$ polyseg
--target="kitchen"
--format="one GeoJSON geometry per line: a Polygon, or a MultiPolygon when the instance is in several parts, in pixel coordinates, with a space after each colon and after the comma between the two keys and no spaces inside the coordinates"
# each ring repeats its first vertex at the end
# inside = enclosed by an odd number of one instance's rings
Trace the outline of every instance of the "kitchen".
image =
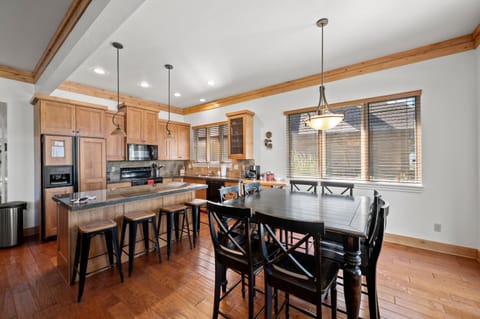
{"type": "MultiPolygon", "coordinates": [[[[340,102],[422,89],[422,131],[423,187],[378,185],[393,206],[388,231],[396,239],[415,238],[423,240],[428,244],[440,243],[444,246],[464,247],[468,250],[478,250],[478,197],[478,170],[478,91],[475,85],[478,81],[478,39],[477,45],[463,44],[464,50],[454,46],[441,49],[445,53],[431,53],[431,59],[421,55],[413,58],[414,63],[408,63],[327,82],[327,93],[330,102],[340,102]],[[442,232],[435,231],[434,224],[442,224],[442,232]],[[452,114],[452,105],[461,112],[452,114]],[[458,185],[459,181],[462,186],[453,188],[444,185],[458,185]],[[464,198],[460,203],[454,198],[464,198]]],[[[35,108],[29,103],[33,96],[40,91],[40,87],[49,87],[53,93],[48,96],[84,103],[103,105],[105,114],[104,125],[109,125],[116,110],[114,53],[109,43],[123,39],[113,37],[98,39],[103,32],[91,32],[90,42],[79,42],[93,52],[98,49],[102,52],[110,73],[108,80],[100,80],[91,73],[84,81],[84,86],[72,82],[80,82],[81,74],[68,78],[71,73],[61,69],[56,72],[50,70],[48,74],[62,75],[62,85],[51,85],[46,76],[37,84],[4,78],[0,79],[0,100],[7,103],[9,111],[8,200],[25,200],[29,203],[25,218],[25,234],[39,234],[41,208],[37,205],[42,197],[41,163],[34,160],[35,148],[41,149],[33,128],[35,108]]],[[[287,91],[278,90],[274,95],[258,95],[253,100],[235,100],[234,104],[222,105],[221,95],[215,102],[224,107],[204,107],[202,112],[183,113],[172,107],[172,121],[190,125],[190,155],[192,155],[192,127],[227,121],[226,113],[248,110],[255,113],[253,129],[254,142],[253,146],[254,162],[245,165],[260,165],[262,172],[273,171],[276,178],[286,178],[288,149],[286,134],[287,126],[283,112],[316,104],[318,96],[317,83],[287,91]],[[267,132],[271,132],[272,148],[266,148],[264,141],[267,132]]],[[[475,26],[456,31],[440,27],[438,23],[431,30],[443,30],[444,34],[438,34],[422,41],[409,36],[392,35],[393,43],[381,47],[384,51],[370,57],[359,55],[357,60],[338,64],[336,68],[354,63],[467,35],[479,36],[475,26]],[[399,46],[407,40],[411,42],[404,47],[399,46]]],[[[278,81],[252,80],[252,88],[239,88],[239,93],[315,73],[319,71],[319,35],[312,19],[307,19],[312,30],[308,37],[312,43],[312,48],[303,51],[305,55],[314,55],[309,72],[295,74],[278,81]]],[[[102,14],[98,13],[99,20],[110,11],[115,18],[110,28],[109,36],[125,21],[125,30],[130,24],[139,24],[137,18],[127,19],[141,5],[140,1],[129,3],[125,10],[114,11],[112,0],[102,14]]],[[[165,58],[155,68],[155,73],[163,80],[166,76],[163,63],[174,63],[173,75],[175,89],[185,82],[182,69],[192,70],[188,64],[165,58]]],[[[177,178],[183,166],[188,174],[189,163],[182,160],[159,160],[156,165],[163,165],[160,171],[162,177],[177,178]]],[[[155,100],[151,91],[167,92],[166,82],[162,82],[149,90],[137,86],[130,94],[143,98],[131,104],[144,106],[155,100]]],[[[343,38],[334,35],[335,23],[350,27],[363,24],[354,16],[348,16],[355,24],[335,22],[333,18],[326,32],[326,49],[333,50],[343,38]]],[[[124,42],[125,48],[122,52],[121,69],[127,68],[127,56],[142,57],[141,52],[148,52],[139,39],[134,45],[124,42]]],[[[120,179],[123,160],[106,160],[105,179],[108,171],[116,181],[120,179]]],[[[179,9],[169,7],[173,16],[199,23],[204,20],[191,13],[187,15],[179,14],[179,9]]],[[[161,99],[163,106],[153,107],[164,126],[168,116],[165,97],[161,99]]],[[[358,183],[355,190],[362,194],[370,194],[373,185],[358,183]]],[[[289,56],[273,65],[294,65],[293,70],[300,63],[289,56]]],[[[137,78],[131,79],[123,73],[120,79],[122,93],[127,91],[122,89],[129,81],[136,85],[137,78]]],[[[470,15],[451,4],[447,11],[455,12],[454,17],[470,15]]],[[[209,174],[208,168],[198,164],[191,164],[201,175],[209,174]]],[[[326,57],[326,70],[334,69],[333,57],[330,52],[326,57]]],[[[416,34],[413,22],[402,27],[408,35],[416,34]]],[[[113,148],[109,151],[107,142],[105,152],[125,152],[124,148],[113,148]]],[[[196,96],[187,106],[194,106],[204,96],[196,96]]],[[[408,6],[402,5],[390,9],[401,13],[408,6]]],[[[212,89],[204,78],[203,93],[212,89]]],[[[190,11],[206,12],[194,4],[190,11]]],[[[151,3],[143,3],[145,11],[158,12],[148,9],[151,3]]],[[[172,96],[174,106],[180,105],[181,96],[177,101],[172,96]]],[[[133,98],[122,95],[122,99],[127,102],[133,98]]],[[[125,117],[126,112],[119,112],[117,118],[125,117]]],[[[424,13],[427,21],[434,13],[424,13]]],[[[367,37],[357,34],[368,45],[367,37]]],[[[241,174],[242,168],[240,163],[236,173],[241,174]]],[[[269,52],[268,47],[255,52],[269,52]]],[[[454,26],[463,25],[455,19],[454,26]]],[[[237,25],[249,25],[247,20],[237,25]]],[[[152,167],[149,162],[140,167],[152,167]]],[[[175,37],[164,31],[167,38],[175,37]]],[[[51,68],[63,63],[55,62],[51,68]]],[[[369,29],[379,29],[379,24],[369,29]]],[[[174,46],[176,52],[183,51],[174,46]]],[[[222,86],[221,81],[217,80],[217,85],[222,86]]],[[[369,21],[377,20],[374,15],[369,21]]],[[[276,54],[269,54],[273,60],[276,54]]],[[[189,40],[200,45],[195,39],[189,40]]]]}

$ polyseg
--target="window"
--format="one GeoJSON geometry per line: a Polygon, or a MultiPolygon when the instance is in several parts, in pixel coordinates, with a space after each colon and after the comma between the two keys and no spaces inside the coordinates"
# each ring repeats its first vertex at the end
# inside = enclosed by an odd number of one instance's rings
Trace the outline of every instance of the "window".
{"type": "Polygon", "coordinates": [[[287,112],[288,168],[287,174],[291,178],[300,177],[387,182],[408,183],[421,183],[420,148],[420,123],[419,119],[420,111],[420,91],[414,91],[390,96],[352,101],[330,106],[332,113],[344,113],[344,120],[337,127],[324,131],[317,131],[305,126],[304,121],[308,116],[308,110],[287,112]]]}
{"type": "Polygon", "coordinates": [[[225,122],[205,126],[193,128],[193,160],[196,162],[230,162],[228,155],[228,124],[225,122]]]}

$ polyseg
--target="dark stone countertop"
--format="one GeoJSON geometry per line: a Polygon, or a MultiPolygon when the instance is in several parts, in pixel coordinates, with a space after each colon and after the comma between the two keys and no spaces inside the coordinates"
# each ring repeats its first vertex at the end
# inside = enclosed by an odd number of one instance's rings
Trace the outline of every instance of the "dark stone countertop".
{"type": "Polygon", "coordinates": [[[52,199],[56,202],[67,207],[68,209],[73,211],[89,209],[135,201],[180,193],[193,191],[207,188],[207,185],[203,184],[198,184],[179,182],[171,182],[173,183],[135,186],[126,188],[120,188],[112,190],[100,190],[77,193],[55,195],[52,199]],[[92,199],[85,203],[79,204],[71,202],[74,199],[86,196],[95,196],[97,199],[92,199]]]}

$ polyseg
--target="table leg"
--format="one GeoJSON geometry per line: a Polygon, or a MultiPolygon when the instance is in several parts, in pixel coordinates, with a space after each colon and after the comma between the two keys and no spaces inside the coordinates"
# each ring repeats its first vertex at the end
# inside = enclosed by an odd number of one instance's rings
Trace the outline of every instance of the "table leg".
{"type": "Polygon", "coordinates": [[[359,317],[359,313],[361,298],[361,271],[360,267],[361,263],[360,240],[359,238],[351,237],[347,237],[344,241],[344,249],[345,253],[344,257],[345,263],[345,267],[343,273],[344,277],[345,299],[347,311],[347,318],[352,319],[356,319],[359,317]]]}

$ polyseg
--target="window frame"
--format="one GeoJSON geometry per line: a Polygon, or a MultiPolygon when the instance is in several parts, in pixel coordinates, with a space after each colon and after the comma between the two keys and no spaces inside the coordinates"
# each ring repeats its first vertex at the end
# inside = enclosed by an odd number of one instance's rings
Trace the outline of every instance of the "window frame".
{"type": "MultiPolygon", "coordinates": [[[[197,155],[195,151],[192,161],[197,164],[216,163],[222,164],[223,163],[231,163],[230,157],[226,162],[221,160],[223,154],[228,154],[228,143],[226,144],[227,149],[223,150],[222,143],[220,143],[220,153],[219,151],[220,161],[211,161],[211,146],[210,139],[209,128],[217,127],[219,135],[221,131],[220,126],[224,125],[228,127],[228,121],[221,121],[223,122],[218,122],[205,124],[192,127],[192,135],[195,136],[195,130],[201,129],[205,129],[206,141],[206,150],[205,148],[206,156],[206,162],[201,161],[197,161],[197,155]]],[[[193,143],[196,143],[198,141],[194,138],[193,143]]],[[[195,144],[191,147],[195,150],[195,144]]],[[[228,135],[226,139],[228,140],[228,135]]]]}
{"type": "MultiPolygon", "coordinates": [[[[422,90],[411,91],[362,99],[353,100],[330,104],[329,107],[332,110],[345,107],[361,106],[361,130],[360,134],[361,156],[361,171],[360,178],[340,179],[325,176],[326,162],[326,135],[323,131],[319,131],[318,138],[318,168],[319,176],[314,176],[311,178],[326,180],[338,180],[349,181],[361,184],[399,185],[417,187],[422,186],[423,180],[422,171],[421,148],[421,98],[422,90]],[[415,180],[407,181],[380,181],[373,179],[369,176],[370,168],[370,152],[369,147],[370,143],[369,136],[369,125],[368,121],[369,113],[369,104],[372,103],[393,100],[398,100],[415,97],[415,151],[416,155],[415,168],[415,180]]],[[[295,178],[299,176],[291,175],[291,157],[290,153],[291,147],[289,119],[290,115],[316,111],[317,107],[310,107],[283,112],[285,113],[287,125],[287,159],[288,163],[286,175],[290,178],[295,178]]]]}

